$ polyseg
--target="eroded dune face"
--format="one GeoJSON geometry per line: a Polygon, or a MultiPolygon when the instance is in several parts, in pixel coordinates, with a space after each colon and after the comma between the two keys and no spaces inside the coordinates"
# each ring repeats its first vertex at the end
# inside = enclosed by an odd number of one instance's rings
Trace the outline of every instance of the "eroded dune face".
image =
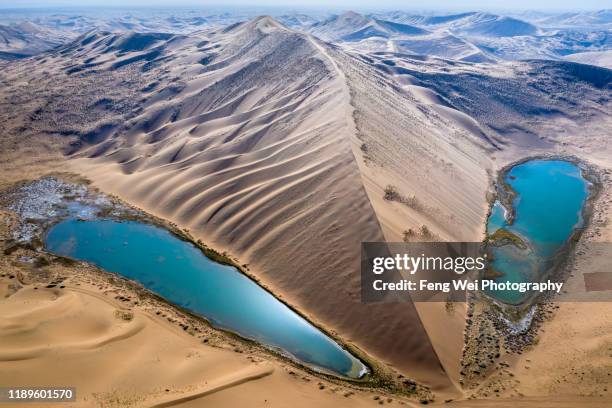
{"type": "MultiPolygon", "coordinates": [[[[472,64],[394,54],[357,55],[288,29],[267,16],[217,30],[209,29],[189,35],[92,33],[54,52],[10,66],[2,75],[2,111],[7,139],[35,143],[43,134],[69,136],[65,141],[70,168],[84,174],[105,190],[192,230],[195,236],[249,264],[254,274],[290,303],[377,358],[414,377],[440,388],[450,386],[446,371],[456,371],[462,344],[462,314],[449,317],[452,341],[430,342],[428,332],[440,330],[443,315],[418,313],[412,304],[365,305],[360,302],[359,254],[361,241],[401,241],[405,231],[426,225],[436,239],[477,240],[482,236],[487,192],[493,156],[527,146],[545,149],[554,146],[555,140],[533,142],[531,136],[541,128],[551,134],[560,127],[546,124],[551,115],[576,129],[584,126],[597,127],[585,118],[569,115],[570,108],[590,108],[609,91],[609,86],[573,76],[559,76],[560,96],[568,100],[567,111],[548,112],[540,102],[545,92],[537,92],[538,70],[561,69],[529,63],[479,68],[472,64]],[[383,199],[385,187],[392,184],[406,200],[392,202],[383,199]],[[477,110],[477,98],[483,98],[493,110],[477,110]],[[521,96],[521,115],[515,113],[515,95],[521,96]],[[579,98],[587,90],[591,98],[579,98]]],[[[611,120],[603,102],[598,110],[601,129],[611,120]]]]}
{"type": "Polygon", "coordinates": [[[334,63],[315,40],[288,30],[269,19],[261,19],[210,35],[206,53],[195,56],[183,48],[174,52],[175,60],[160,67],[185,80],[169,98],[153,96],[145,106],[119,133],[121,137],[110,136],[92,146],[77,150],[78,166],[106,189],[117,192],[131,201],[191,228],[204,240],[237,255],[242,262],[248,263],[262,280],[314,318],[338,331],[341,336],[385,360],[398,362],[403,369],[418,373],[434,383],[446,384],[437,359],[412,305],[388,307],[361,305],[359,297],[359,277],[360,241],[382,241],[384,237],[366,193],[352,147],[353,124],[351,119],[348,91],[334,63]]]}
{"type": "MultiPolygon", "coordinates": [[[[79,134],[78,141],[67,149],[74,168],[91,178],[102,188],[190,229],[207,243],[229,251],[251,267],[255,274],[298,308],[373,355],[431,383],[443,386],[449,385],[413,306],[409,304],[389,305],[361,305],[359,281],[360,242],[385,240],[378,220],[367,195],[355,156],[354,124],[352,120],[349,91],[334,61],[326,53],[325,46],[307,36],[293,32],[267,17],[221,30],[187,37],[118,36],[114,34],[92,34],[38,62],[32,77],[45,82],[49,93],[62,95],[49,105],[50,95],[32,95],[32,105],[44,105],[35,111],[37,126],[50,133],[56,126],[66,135],[79,134]],[[50,69],[53,79],[46,79],[40,70],[50,69]]],[[[27,124],[32,119],[13,113],[27,124]]]]}

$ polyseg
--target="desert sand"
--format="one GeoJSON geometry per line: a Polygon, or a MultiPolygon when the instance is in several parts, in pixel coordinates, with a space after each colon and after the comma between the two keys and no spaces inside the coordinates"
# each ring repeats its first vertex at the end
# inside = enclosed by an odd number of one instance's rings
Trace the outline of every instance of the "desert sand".
{"type": "MultiPolygon", "coordinates": [[[[431,388],[439,402],[469,398],[484,399],[483,406],[510,396],[536,406],[552,394],[570,407],[577,396],[588,395],[595,407],[611,394],[600,386],[611,369],[601,354],[612,325],[601,303],[562,304],[552,319],[544,324],[539,344],[507,362],[516,380],[504,395],[461,389],[459,382],[465,315],[463,304],[448,312],[443,304],[361,304],[358,272],[361,241],[402,241],[406,231],[426,226],[431,235],[414,238],[481,241],[494,172],[514,160],[538,153],[573,154],[592,161],[604,172],[612,167],[608,135],[612,120],[605,101],[610,82],[600,84],[601,68],[541,62],[478,64],[388,53],[361,55],[289,29],[268,16],[226,28],[173,36],[91,33],[47,55],[11,65],[2,72],[2,186],[50,172],[67,171],[89,179],[97,188],[189,230],[194,237],[234,257],[276,295],[395,375],[401,374],[431,388]],[[563,351],[584,359],[601,371],[563,393],[557,382],[571,366],[554,358],[563,351]],[[391,201],[383,199],[390,184],[407,200],[391,201]],[[573,321],[581,335],[557,337],[573,321]],[[591,331],[602,333],[596,343],[585,341],[591,331]],[[589,314],[589,319],[575,320],[576,313],[589,314]]],[[[66,364],[66,378],[92,398],[96,390],[116,390],[96,401],[117,405],[117,398],[144,405],[203,394],[187,404],[242,405],[246,399],[272,405],[336,406],[380,403],[379,395],[313,377],[304,382],[300,370],[256,349],[256,363],[229,349],[206,346],[148,310],[135,309],[129,323],[113,317],[118,306],[99,286],[67,287],[63,290],[34,289],[29,284],[1,302],[3,325],[16,329],[3,335],[12,346],[2,351],[16,378],[45,364],[66,364]],[[60,336],[68,321],[89,322],[60,336]],[[76,374],[85,363],[99,380],[76,374]],[[63,317],[45,323],[59,306],[63,317]],[[150,370],[161,373],[152,385],[150,370]],[[36,329],[18,326],[28,321],[36,329]]],[[[608,238],[609,179],[598,202],[602,222],[591,227],[608,238]]],[[[40,370],[40,382],[55,379],[40,370]]]]}
{"type": "MultiPolygon", "coordinates": [[[[100,292],[99,288],[83,285],[73,286],[70,281],[64,289],[27,285],[1,302],[2,350],[0,354],[3,384],[9,383],[13,386],[71,386],[76,388],[78,401],[61,406],[139,407],[192,406],[226,407],[231,406],[348,406],[376,406],[379,399],[396,398],[355,390],[322,380],[280,362],[253,356],[230,344],[207,346],[198,338],[185,333],[181,328],[152,313],[134,309],[100,292]],[[57,367],[52,374],[49,367],[57,367]]],[[[3,296],[12,291],[8,287],[15,284],[15,280],[3,275],[1,284],[3,296]]]]}

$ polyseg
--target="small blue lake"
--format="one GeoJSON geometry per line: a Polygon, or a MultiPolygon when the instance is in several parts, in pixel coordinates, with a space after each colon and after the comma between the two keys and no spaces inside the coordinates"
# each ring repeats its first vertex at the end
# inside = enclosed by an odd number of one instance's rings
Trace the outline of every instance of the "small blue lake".
{"type": "Polygon", "coordinates": [[[235,268],[213,262],[194,245],[179,238],[166,229],[134,221],[95,220],[85,221],[71,219],[59,223],[50,229],[45,240],[47,250],[60,255],[86,261],[135,281],[171,302],[206,318],[216,327],[226,329],[263,344],[316,369],[351,378],[359,378],[367,372],[366,366],[330,338],[235,268]]]}
{"type": "MultiPolygon", "coordinates": [[[[536,159],[513,166],[504,176],[504,181],[516,194],[512,202],[515,216],[513,222],[509,223],[506,218],[506,211],[500,202],[494,203],[487,225],[487,231],[490,236],[501,228],[519,237],[529,248],[522,249],[510,244],[491,248],[493,258],[492,265],[495,271],[503,275],[494,279],[500,282],[539,282],[541,276],[550,266],[554,258],[566,244],[576,228],[583,226],[582,210],[589,195],[589,182],[583,177],[581,169],[575,164],[564,160],[551,160],[536,159]]],[[[506,303],[518,305],[526,295],[516,291],[496,291],[489,294],[506,303]]]]}

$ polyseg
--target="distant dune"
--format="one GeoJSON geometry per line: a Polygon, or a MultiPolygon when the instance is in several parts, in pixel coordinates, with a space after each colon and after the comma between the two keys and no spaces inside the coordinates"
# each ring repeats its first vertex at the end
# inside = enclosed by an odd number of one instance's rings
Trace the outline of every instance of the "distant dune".
{"type": "Polygon", "coordinates": [[[357,41],[372,37],[389,38],[393,36],[398,36],[406,35],[408,36],[426,34],[426,30],[414,26],[367,17],[353,12],[348,12],[343,14],[330,17],[330,18],[321,22],[314,23],[309,29],[310,32],[323,39],[330,40],[357,41]]]}
{"type": "Polygon", "coordinates": [[[333,16],[323,21],[315,23],[306,28],[308,32],[326,41],[339,42],[362,51],[392,51],[426,55],[432,55],[447,58],[468,60],[478,55],[480,61],[490,60],[480,49],[465,41],[445,31],[431,31],[417,26],[370,17],[353,12],[349,12],[333,16]]]}
{"type": "Polygon", "coordinates": [[[0,25],[0,60],[7,59],[5,60],[24,58],[53,48],[75,36],[67,33],[60,33],[54,30],[48,28],[42,27],[30,22],[23,22],[18,24],[4,25],[0,25]]]}
{"type": "Polygon", "coordinates": [[[449,26],[451,30],[465,33],[469,35],[496,37],[509,37],[534,35],[538,33],[538,28],[532,24],[515,18],[484,13],[474,13],[459,19],[453,19],[449,26]]]}
{"type": "Polygon", "coordinates": [[[587,52],[568,55],[565,59],[571,61],[585,64],[594,65],[606,68],[612,69],[612,50],[609,51],[587,52]]]}

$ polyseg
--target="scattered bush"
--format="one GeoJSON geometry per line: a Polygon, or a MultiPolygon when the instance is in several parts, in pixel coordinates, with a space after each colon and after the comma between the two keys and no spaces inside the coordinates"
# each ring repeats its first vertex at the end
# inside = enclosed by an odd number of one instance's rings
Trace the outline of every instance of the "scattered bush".
{"type": "Polygon", "coordinates": [[[384,199],[390,201],[394,201],[399,200],[400,196],[401,197],[397,190],[395,186],[391,185],[387,185],[385,188],[384,193],[384,199]]]}
{"type": "Polygon", "coordinates": [[[413,228],[409,228],[403,232],[403,241],[408,242],[428,240],[438,240],[438,237],[433,233],[430,230],[426,225],[422,225],[417,232],[413,228]]]}
{"type": "Polygon", "coordinates": [[[414,238],[416,235],[415,231],[411,228],[408,228],[410,229],[404,231],[403,234],[403,241],[406,242],[410,242],[412,238],[414,238]]]}
{"type": "Polygon", "coordinates": [[[130,321],[133,320],[133,313],[129,311],[116,310],[115,313],[115,317],[122,320],[126,321],[130,321]]]}
{"type": "Polygon", "coordinates": [[[396,201],[401,203],[415,210],[419,211],[423,211],[424,207],[419,201],[415,195],[407,197],[399,193],[396,187],[392,185],[386,185],[384,192],[384,199],[390,201],[396,201]]]}

